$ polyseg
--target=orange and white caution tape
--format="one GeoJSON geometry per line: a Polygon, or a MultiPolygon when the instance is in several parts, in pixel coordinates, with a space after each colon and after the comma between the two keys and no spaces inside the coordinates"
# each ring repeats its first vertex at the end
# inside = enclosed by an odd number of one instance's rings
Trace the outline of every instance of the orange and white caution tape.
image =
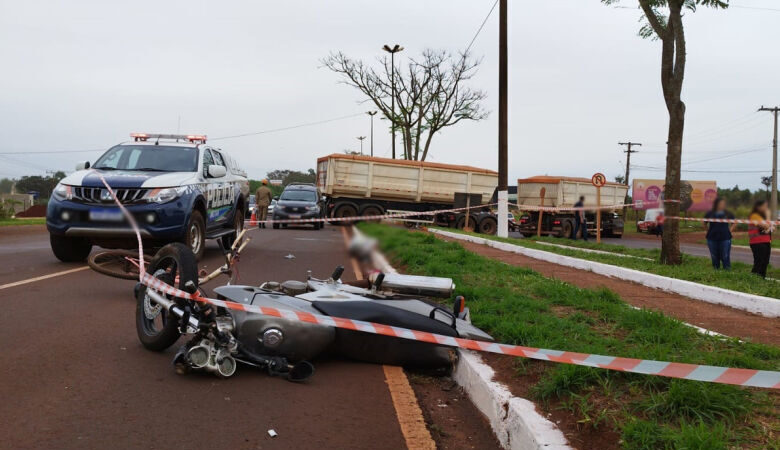
{"type": "MultiPolygon", "coordinates": [[[[537,348],[460,338],[376,323],[303,312],[251,305],[203,297],[197,293],[191,294],[176,288],[150,275],[141,266],[138,281],[152,289],[176,297],[214,305],[220,307],[304,322],[451,347],[516,356],[540,360],[634,373],[741,386],[774,389],[780,389],[780,372],[774,371],[734,368],[618,357],[537,348]]],[[[122,206],[105,180],[101,177],[103,182],[137,234],[139,241],[139,254],[142,254],[140,232],[133,218],[122,206]]]]}

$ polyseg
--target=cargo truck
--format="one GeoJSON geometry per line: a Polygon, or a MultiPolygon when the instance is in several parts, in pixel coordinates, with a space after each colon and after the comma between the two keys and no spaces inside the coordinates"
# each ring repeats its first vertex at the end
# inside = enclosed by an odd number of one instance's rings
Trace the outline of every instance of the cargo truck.
{"type": "MultiPolygon", "coordinates": [[[[552,176],[537,176],[518,180],[517,199],[519,209],[525,213],[520,218],[519,230],[525,237],[537,235],[539,223],[539,212],[524,207],[542,206],[549,207],[572,207],[584,195],[584,207],[594,207],[592,211],[586,211],[587,231],[591,234],[596,234],[596,218],[597,192],[590,179],[583,178],[552,176]]],[[[575,211],[560,211],[558,212],[542,212],[541,234],[559,237],[571,237],[575,224],[575,211]]],[[[617,208],[602,210],[601,219],[601,231],[603,236],[622,238],[624,226],[621,207],[617,208]]],[[[623,204],[628,189],[626,185],[609,182],[601,188],[601,206],[623,204]]]]}
{"type": "MultiPolygon", "coordinates": [[[[470,206],[484,205],[489,201],[497,185],[497,172],[475,167],[344,154],[333,154],[317,159],[317,186],[326,198],[325,206],[327,217],[347,217],[377,215],[399,212],[422,212],[462,207],[456,199],[469,197],[470,206]]],[[[467,225],[479,232],[494,234],[497,228],[496,216],[486,207],[470,210],[468,216],[465,212],[449,213],[414,217],[410,220],[430,220],[434,225],[463,228],[467,225]]]]}

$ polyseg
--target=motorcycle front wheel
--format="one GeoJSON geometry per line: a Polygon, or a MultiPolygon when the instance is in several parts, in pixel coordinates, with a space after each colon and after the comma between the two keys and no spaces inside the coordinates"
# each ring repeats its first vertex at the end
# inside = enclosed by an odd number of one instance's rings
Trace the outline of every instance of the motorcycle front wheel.
{"type": "MultiPolygon", "coordinates": [[[[175,343],[181,335],[177,318],[160,305],[156,304],[147,294],[148,287],[142,286],[137,293],[136,324],[138,337],[144,347],[153,351],[163,351],[175,343]]],[[[151,275],[172,286],[184,290],[187,283],[191,281],[197,286],[198,280],[196,259],[191,249],[183,244],[179,243],[172,243],[159,250],[148,267],[147,272],[151,275]]],[[[173,296],[162,294],[169,298],[173,296]]]]}

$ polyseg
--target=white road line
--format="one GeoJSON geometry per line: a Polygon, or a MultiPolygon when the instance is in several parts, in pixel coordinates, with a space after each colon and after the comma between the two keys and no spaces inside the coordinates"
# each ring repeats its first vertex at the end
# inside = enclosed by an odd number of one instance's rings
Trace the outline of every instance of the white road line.
{"type": "Polygon", "coordinates": [[[77,268],[54,273],[37,277],[5,284],[0,286],[0,290],[6,289],[35,282],[44,280],[85,270],[89,269],[89,266],[83,266],[77,268]]]}

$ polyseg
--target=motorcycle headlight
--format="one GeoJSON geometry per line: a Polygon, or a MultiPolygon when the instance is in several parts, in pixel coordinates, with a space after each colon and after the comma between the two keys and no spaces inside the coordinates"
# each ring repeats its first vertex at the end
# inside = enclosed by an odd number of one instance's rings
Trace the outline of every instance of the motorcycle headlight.
{"type": "Polygon", "coordinates": [[[150,203],[165,203],[173,200],[179,197],[184,194],[187,190],[186,186],[182,187],[162,188],[156,189],[152,189],[145,195],[145,199],[150,203]]]}
{"type": "Polygon", "coordinates": [[[53,190],[53,196],[60,200],[68,200],[72,199],[72,187],[68,185],[65,185],[59,182],[53,190]]]}

